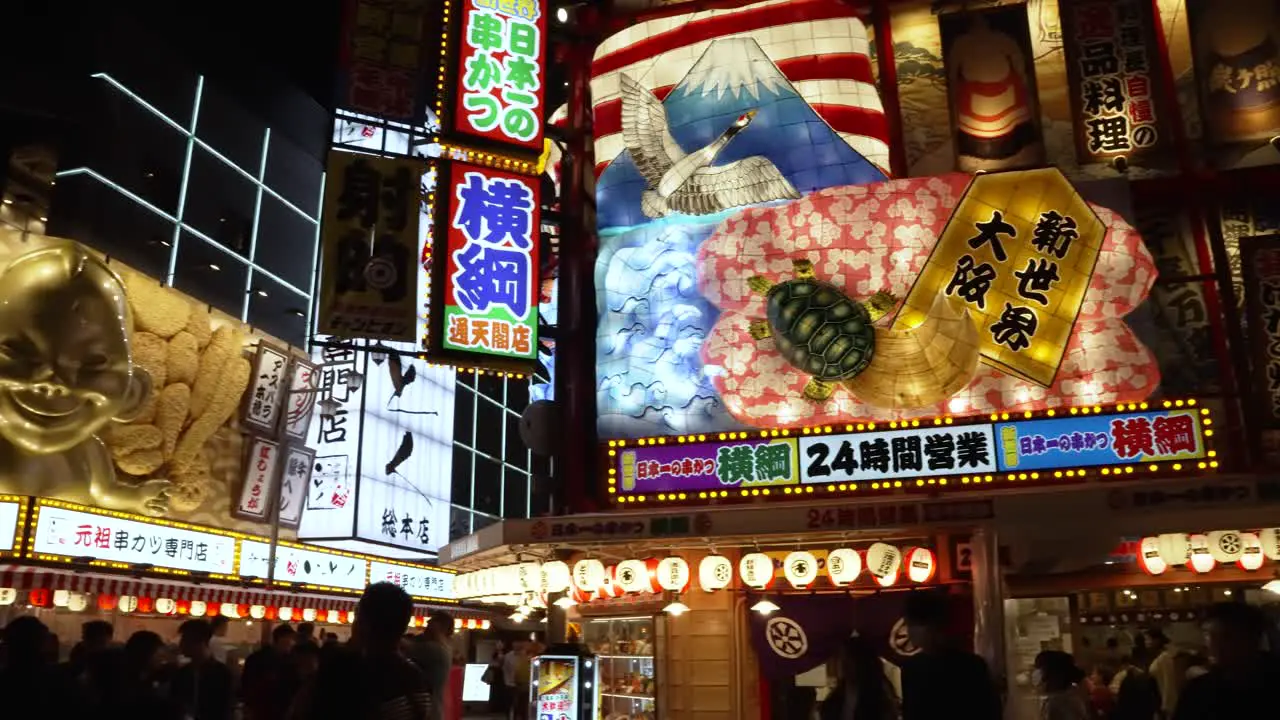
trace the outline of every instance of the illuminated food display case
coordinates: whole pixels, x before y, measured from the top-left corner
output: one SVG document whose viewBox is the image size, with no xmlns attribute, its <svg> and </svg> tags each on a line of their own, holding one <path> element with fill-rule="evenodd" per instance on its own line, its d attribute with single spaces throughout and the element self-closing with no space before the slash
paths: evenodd
<svg viewBox="0 0 1280 720">
<path fill-rule="evenodd" d="M 659 716 L 657 712 L 657 675 L 655 666 L 657 627 L 657 620 L 652 616 L 593 618 L 585 620 L 583 627 L 583 640 L 600 661 L 601 717 L 605 720 L 656 720 Z"/>
<path fill-rule="evenodd" d="M 531 663 L 530 682 L 530 694 L 536 720 L 594 720 L 600 716 L 600 671 L 597 658 L 580 645 L 570 644 L 559 644 L 548 647 L 548 652 L 535 658 Z"/>
</svg>

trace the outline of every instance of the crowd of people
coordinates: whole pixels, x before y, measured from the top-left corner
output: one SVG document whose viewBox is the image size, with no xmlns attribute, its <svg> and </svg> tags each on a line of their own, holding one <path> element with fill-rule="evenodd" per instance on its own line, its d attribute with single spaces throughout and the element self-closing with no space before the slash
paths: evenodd
<svg viewBox="0 0 1280 720">
<path fill-rule="evenodd" d="M 1280 661 L 1262 649 L 1268 624 L 1260 609 L 1241 603 L 1221 603 L 1208 611 L 1204 627 L 1207 650 L 1205 658 L 1176 650 L 1160 630 L 1150 629 L 1131 654 L 1121 657 L 1116 644 L 1109 644 L 1114 662 L 1101 661 L 1087 675 L 1068 652 L 1046 649 L 1035 658 L 1032 682 L 1039 697 L 1039 720 L 1236 720 L 1276 716 L 1269 695 L 1280 687 Z M 962 648 L 945 634 L 947 611 L 940 595 L 918 592 L 907 599 L 904 619 L 910 639 L 920 651 L 906 660 L 901 667 L 901 697 L 896 691 L 873 644 L 857 636 L 849 638 L 842 648 L 839 683 L 818 709 L 820 720 L 1000 720 L 1004 712 L 996 684 L 982 658 Z"/>
<path fill-rule="evenodd" d="M 13 717 L 115 717 L 148 720 L 442 720 L 446 688 L 453 657 L 449 639 L 455 628 L 449 613 L 433 613 L 423 634 L 405 635 L 413 612 L 412 599 L 399 587 L 386 582 L 369 586 L 359 602 L 350 641 L 342 644 L 332 634 L 318 639 L 311 623 L 278 625 L 271 631 L 271 641 L 244 658 L 242 672 L 234 671 L 239 663 L 223 640 L 226 618 L 185 620 L 179 628 L 177 648 L 171 648 L 159 634 L 140 629 L 118 644 L 111 624 L 101 620 L 84 623 L 81 639 L 66 662 L 59 663 L 57 637 L 35 616 L 18 617 L 7 624 L 0 639 L 0 696 Z"/>
</svg>

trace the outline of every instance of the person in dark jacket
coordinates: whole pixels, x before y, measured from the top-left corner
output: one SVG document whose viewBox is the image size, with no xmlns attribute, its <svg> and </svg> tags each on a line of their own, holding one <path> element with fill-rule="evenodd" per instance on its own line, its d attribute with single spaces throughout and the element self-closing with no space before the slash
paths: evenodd
<svg viewBox="0 0 1280 720">
<path fill-rule="evenodd" d="M 1206 614 L 1205 633 L 1212 665 L 1207 672 L 1187 682 L 1180 696 L 1173 715 L 1173 720 L 1245 720 L 1276 716 L 1272 698 L 1280 684 L 1280 666 L 1275 658 L 1262 652 L 1261 642 L 1267 627 L 1265 616 L 1257 608 L 1247 604 L 1230 602 L 1213 605 Z"/>
<path fill-rule="evenodd" d="M 1000 720 L 1002 713 L 1001 703 L 986 662 L 983 658 L 958 646 L 948 635 L 949 603 L 946 595 L 939 591 L 917 591 L 908 595 L 904 604 L 904 620 L 910 641 L 920 650 L 902 664 L 902 720 L 953 720 L 961 710 L 966 720 Z"/>
<path fill-rule="evenodd" d="M 896 720 L 898 714 L 897 699 L 889 680 L 885 674 L 882 661 L 871 644 L 861 637 L 855 636 L 847 639 L 842 647 L 840 658 L 840 678 L 836 687 L 823 702 L 820 711 L 820 720 Z"/>
<path fill-rule="evenodd" d="M 179 627 L 179 650 L 191 661 L 176 672 L 172 684 L 172 696 L 193 720 L 229 720 L 232 712 L 232 677 L 228 668 L 213 658 L 209 647 L 213 632 L 210 624 L 201 620 L 188 620 Z"/>
<path fill-rule="evenodd" d="M 242 675 L 241 688 L 245 720 L 275 720 L 282 717 L 289 707 L 297 688 L 297 678 L 294 666 L 293 652 L 297 649 L 295 631 L 289 624 L 281 624 L 272 630 L 272 643 L 259 649 L 246 658 Z"/>
</svg>

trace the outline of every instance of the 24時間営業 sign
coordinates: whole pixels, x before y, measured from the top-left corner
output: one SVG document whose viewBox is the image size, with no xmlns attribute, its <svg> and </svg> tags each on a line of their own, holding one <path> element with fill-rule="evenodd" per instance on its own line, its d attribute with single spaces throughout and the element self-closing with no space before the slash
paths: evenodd
<svg viewBox="0 0 1280 720">
<path fill-rule="evenodd" d="M 848 433 L 818 433 L 782 438 L 772 437 L 710 442 L 652 444 L 615 450 L 614 469 L 619 493 L 632 494 L 699 491 L 791 485 L 843 483 L 856 484 L 953 476 L 980 476 L 996 472 L 1033 471 L 1190 460 L 1207 456 L 1200 410 L 1190 408 L 1105 415 L 1099 414 L 971 424 L 942 425 Z"/>
<path fill-rule="evenodd" d="M 543 146 L 545 81 L 546 27 L 546 9 L 544 0 L 461 0 L 457 72 L 455 88 L 453 131 L 488 142 L 540 152 Z"/>
<path fill-rule="evenodd" d="M 446 180 L 439 193 L 446 196 L 440 220 L 445 226 L 447 257 L 438 257 L 437 281 L 433 281 L 432 318 L 440 325 L 432 330 L 432 346 L 451 354 L 476 355 L 524 361 L 536 358 L 538 307 L 539 180 L 534 178 L 458 162 L 441 162 L 440 175 Z"/>
</svg>

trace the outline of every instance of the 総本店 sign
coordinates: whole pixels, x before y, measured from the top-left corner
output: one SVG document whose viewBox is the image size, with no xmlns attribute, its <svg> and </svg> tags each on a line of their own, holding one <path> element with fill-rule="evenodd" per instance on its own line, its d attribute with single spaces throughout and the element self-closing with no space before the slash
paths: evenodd
<svg viewBox="0 0 1280 720">
<path fill-rule="evenodd" d="M 457 51 L 452 131 L 490 144 L 513 146 L 537 153 L 543 149 L 546 39 L 546 8 L 544 0 L 460 0 L 458 29 L 455 33 Z"/>
<path fill-rule="evenodd" d="M 1057 168 L 982 174 L 974 178 L 952 215 L 895 322 L 896 329 L 920 326 L 940 293 L 961 300 L 978 326 L 983 361 L 1008 373 L 1049 388 L 1054 381 L 1094 269 L 1106 229 L 1090 207 Z"/>
<path fill-rule="evenodd" d="M 322 268 L 317 332 L 341 338 L 366 338 L 414 342 L 417 327 L 419 242 L 418 225 L 422 199 L 420 185 L 424 167 L 421 160 L 374 157 L 341 151 L 330 151 L 322 226 Z"/>
<path fill-rule="evenodd" d="M 969 424 L 943 424 L 837 433 L 818 430 L 779 438 L 774 430 L 766 436 L 704 442 L 648 441 L 636 447 L 624 445 L 611 451 L 611 479 L 618 494 L 627 495 L 840 483 L 854 485 L 955 476 L 983 477 L 995 473 L 1040 471 L 1196 460 L 1208 456 L 1201 408 L 1190 407 L 1138 412 L 1065 414 L 1060 416 Z"/>
<path fill-rule="evenodd" d="M 470 356 L 476 365 L 501 359 L 524 362 L 536 359 L 538 308 L 539 181 L 535 178 L 458 162 L 440 162 L 439 175 L 443 180 L 437 194 L 437 226 L 444 228 L 446 255 L 436 258 L 431 297 L 431 348 L 445 355 Z"/>
</svg>

